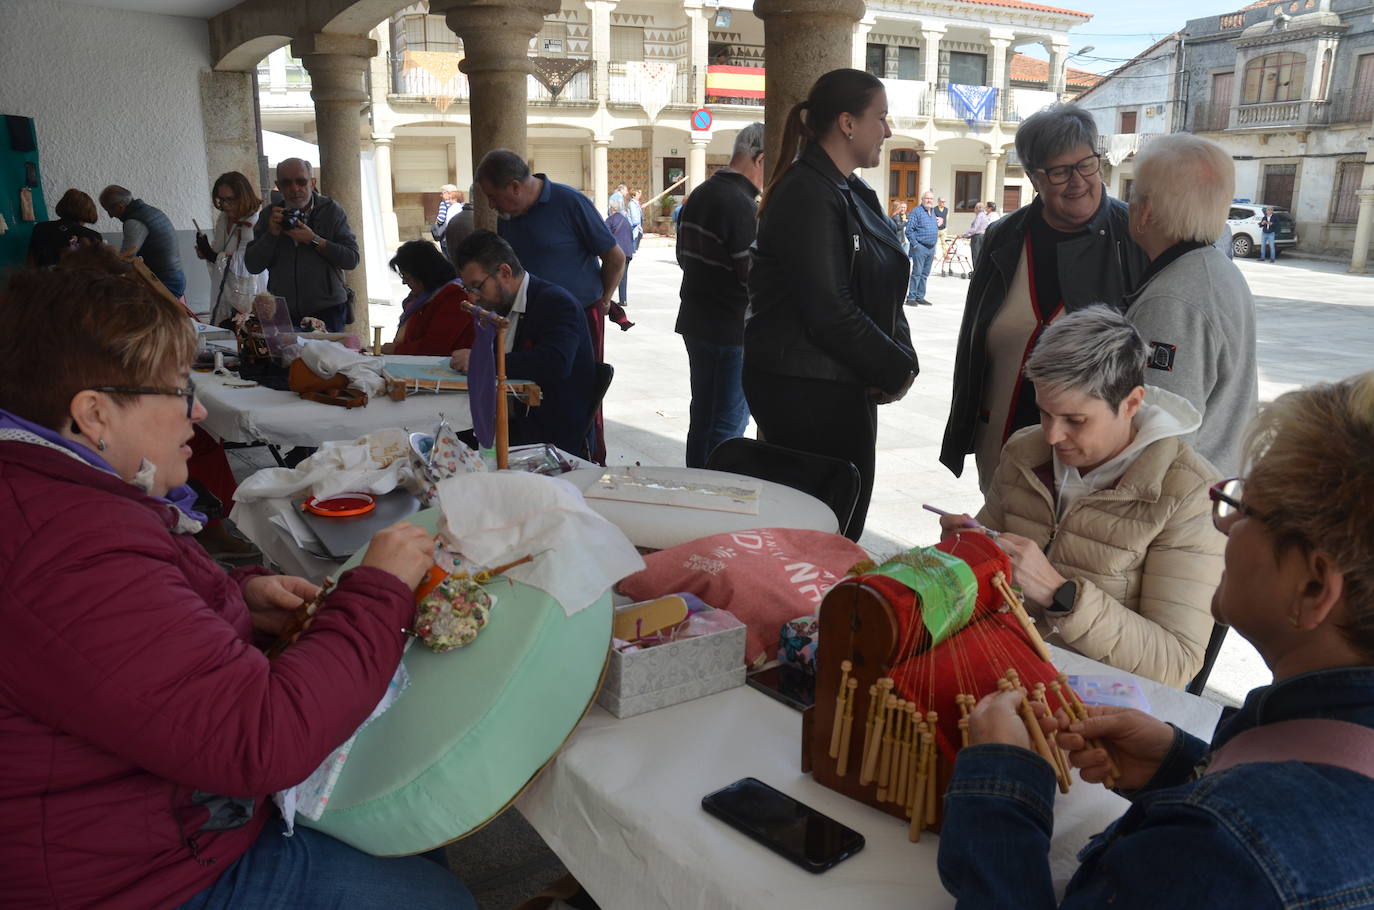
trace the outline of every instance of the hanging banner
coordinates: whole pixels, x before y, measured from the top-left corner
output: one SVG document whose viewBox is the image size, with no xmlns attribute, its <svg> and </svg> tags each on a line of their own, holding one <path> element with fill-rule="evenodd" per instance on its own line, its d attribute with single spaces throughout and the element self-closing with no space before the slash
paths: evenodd
<svg viewBox="0 0 1374 910">
<path fill-rule="evenodd" d="M 956 115 L 965 120 L 968 126 L 975 130 L 979 122 L 988 123 L 993 120 L 997 94 L 997 90 L 989 86 L 975 86 L 950 83 L 948 90 L 949 99 Z"/>
<path fill-rule="evenodd" d="M 763 99 L 765 95 L 765 68 L 718 65 L 709 65 L 707 69 L 705 94 L 709 97 L 730 98 Z"/>
</svg>

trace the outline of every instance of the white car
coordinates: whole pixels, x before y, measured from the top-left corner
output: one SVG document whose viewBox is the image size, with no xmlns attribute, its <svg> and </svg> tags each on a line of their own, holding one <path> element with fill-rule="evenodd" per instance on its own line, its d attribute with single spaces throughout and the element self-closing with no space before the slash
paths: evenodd
<svg viewBox="0 0 1374 910">
<path fill-rule="evenodd" d="M 1261 251 L 1261 235 L 1259 223 L 1263 215 L 1264 204 L 1233 202 L 1230 207 L 1227 223 L 1232 232 L 1232 248 L 1235 258 L 1245 258 L 1253 255 L 1258 256 Z M 1285 251 L 1295 246 L 1297 241 L 1296 222 L 1285 208 L 1273 205 L 1275 225 L 1275 245 L 1277 251 Z"/>
</svg>

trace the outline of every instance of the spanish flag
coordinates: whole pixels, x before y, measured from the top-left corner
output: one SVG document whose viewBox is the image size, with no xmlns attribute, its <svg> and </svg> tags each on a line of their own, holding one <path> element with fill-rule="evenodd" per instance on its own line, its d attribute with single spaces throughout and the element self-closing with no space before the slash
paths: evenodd
<svg viewBox="0 0 1374 910">
<path fill-rule="evenodd" d="M 741 98 L 762 99 L 765 95 L 765 69 L 761 68 L 723 65 L 709 65 L 707 70 L 705 95 L 726 98 Z"/>
</svg>

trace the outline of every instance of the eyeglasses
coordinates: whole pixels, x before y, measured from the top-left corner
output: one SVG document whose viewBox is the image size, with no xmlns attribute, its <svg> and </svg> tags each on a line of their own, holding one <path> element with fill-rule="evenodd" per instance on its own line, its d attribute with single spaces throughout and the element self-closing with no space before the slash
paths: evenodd
<svg viewBox="0 0 1374 910">
<path fill-rule="evenodd" d="M 1068 182 L 1075 172 L 1080 176 L 1086 178 L 1098 173 L 1100 169 L 1100 154 L 1093 154 L 1071 165 L 1063 165 L 1039 169 L 1045 176 L 1049 183 L 1053 185 L 1062 185 Z"/>
<path fill-rule="evenodd" d="M 88 387 L 93 391 L 131 395 L 157 395 L 181 397 L 186 399 L 186 417 L 191 420 L 196 400 L 196 388 L 193 380 L 188 376 L 185 388 L 149 386 L 132 387 L 114 386 L 108 386 Z"/>
<path fill-rule="evenodd" d="M 481 281 L 474 285 L 465 285 L 466 289 L 470 292 L 474 294 L 480 299 L 485 296 L 483 290 L 484 285 L 495 276 L 489 273 Z"/>
<path fill-rule="evenodd" d="M 1229 535 L 1230 529 L 1242 515 L 1261 521 L 1266 521 L 1265 515 L 1242 502 L 1243 489 L 1245 482 L 1243 478 L 1230 478 L 1221 481 L 1209 488 L 1209 497 L 1212 502 L 1212 517 L 1215 528 L 1225 535 Z"/>
<path fill-rule="evenodd" d="M 237 196 L 222 196 L 216 195 L 213 200 L 214 205 L 218 208 L 222 208 L 233 203 L 237 200 Z"/>
<path fill-rule="evenodd" d="M 296 178 L 278 178 L 277 185 L 284 187 L 295 185 L 301 187 L 308 186 L 310 182 L 310 178 L 306 177 L 298 177 Z"/>
</svg>

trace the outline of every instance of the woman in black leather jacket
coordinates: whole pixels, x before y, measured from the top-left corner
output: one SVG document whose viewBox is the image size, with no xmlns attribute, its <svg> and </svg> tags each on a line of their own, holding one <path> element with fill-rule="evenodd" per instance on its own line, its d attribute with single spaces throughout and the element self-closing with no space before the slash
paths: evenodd
<svg viewBox="0 0 1374 910">
<path fill-rule="evenodd" d="M 856 541 L 862 532 L 873 487 L 878 405 L 901 399 L 919 370 L 902 307 L 910 267 L 899 238 L 872 189 L 852 171 L 878 165 L 882 144 L 889 136 L 886 93 L 880 81 L 866 72 L 843 68 L 823 75 L 788 115 L 777 169 L 764 192 L 751 272 L 745 330 L 744 392 L 764 440 L 787 447 L 841 458 L 856 465 L 863 481 L 856 509 L 842 532 Z"/>
</svg>

